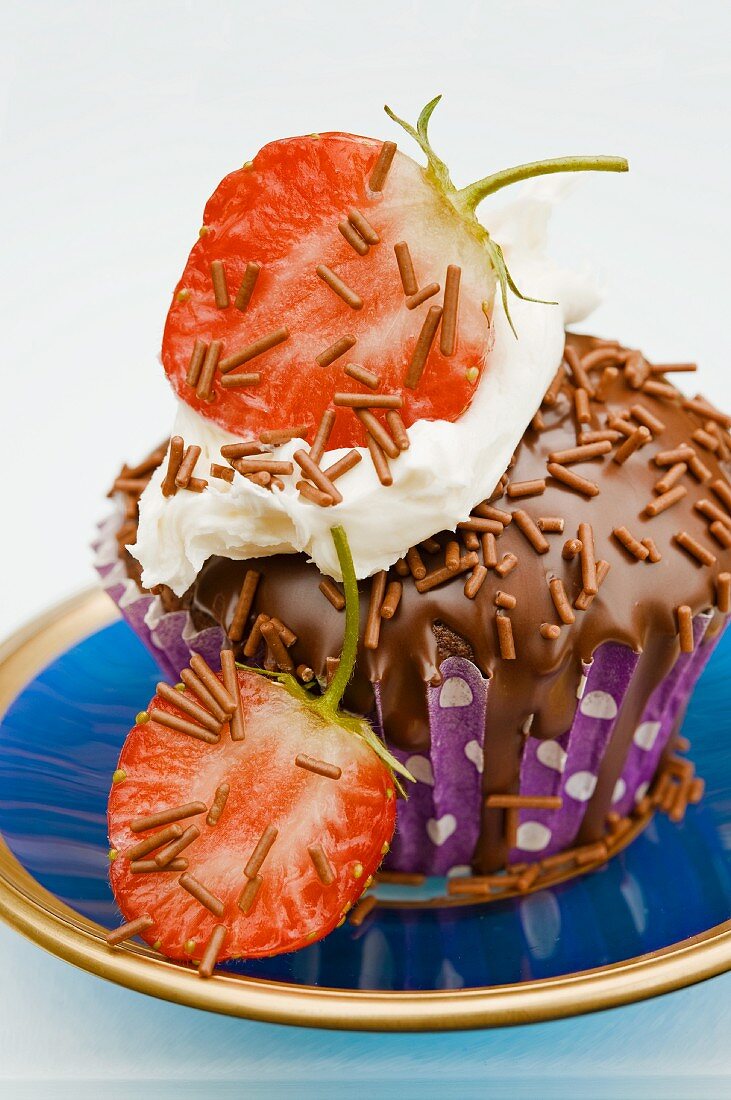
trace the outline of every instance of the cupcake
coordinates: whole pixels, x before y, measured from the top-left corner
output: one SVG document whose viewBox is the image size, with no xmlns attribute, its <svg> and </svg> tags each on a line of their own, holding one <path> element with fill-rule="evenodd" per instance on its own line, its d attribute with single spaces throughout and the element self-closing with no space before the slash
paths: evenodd
<svg viewBox="0 0 731 1100">
<path fill-rule="evenodd" d="M 545 225 L 556 192 L 543 181 L 481 225 L 476 206 L 508 183 L 561 171 L 626 169 L 617 158 L 570 158 L 511 169 L 457 191 L 427 138 L 434 101 L 409 131 L 428 159 L 424 169 L 390 143 L 329 133 L 273 143 L 222 182 L 207 204 L 200 235 L 173 296 L 163 342 L 163 365 L 180 402 L 170 441 L 116 479 L 113 494 L 120 508 L 100 529 L 96 550 L 104 585 L 173 683 L 194 654 L 216 668 L 222 648 L 247 665 L 294 676 L 316 696 L 334 675 L 342 645 L 345 599 L 331 529 L 345 529 L 359 583 L 362 626 L 355 671 L 344 696 L 347 711 L 366 718 L 409 776 L 383 873 L 450 875 L 450 891 L 471 900 L 526 891 L 600 864 L 631 838 L 657 806 L 677 818 L 703 794 L 679 730 L 687 701 L 727 622 L 731 601 L 731 419 L 700 396 L 687 398 L 671 381 L 694 364 L 654 364 L 619 342 L 566 333 L 597 301 L 586 280 L 558 268 L 545 255 Z"/>
</svg>

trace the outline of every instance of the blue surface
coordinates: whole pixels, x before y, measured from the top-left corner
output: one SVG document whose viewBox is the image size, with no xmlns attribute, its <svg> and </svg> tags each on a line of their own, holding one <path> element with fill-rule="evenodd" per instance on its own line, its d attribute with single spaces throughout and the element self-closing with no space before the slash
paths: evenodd
<svg viewBox="0 0 731 1100">
<path fill-rule="evenodd" d="M 692 756 L 707 781 L 707 796 L 678 827 L 659 816 L 630 847 L 598 872 L 528 897 L 460 909 L 378 910 L 359 930 L 347 925 L 320 943 L 293 955 L 230 965 L 240 972 L 275 979 L 348 988 L 435 989 L 491 985 L 556 975 L 614 962 L 669 945 L 727 919 L 731 910 L 731 754 L 726 750 L 730 722 L 723 693 L 731 660 L 731 637 L 727 635 L 703 676 L 690 706 L 684 729 L 693 744 Z M 107 880 L 106 797 L 117 756 L 137 709 L 146 704 L 160 675 L 151 658 L 123 622 L 104 629 L 63 654 L 38 676 L 13 704 L 0 727 L 0 829 L 17 857 L 37 880 L 83 914 L 111 927 L 120 922 Z"/>
</svg>

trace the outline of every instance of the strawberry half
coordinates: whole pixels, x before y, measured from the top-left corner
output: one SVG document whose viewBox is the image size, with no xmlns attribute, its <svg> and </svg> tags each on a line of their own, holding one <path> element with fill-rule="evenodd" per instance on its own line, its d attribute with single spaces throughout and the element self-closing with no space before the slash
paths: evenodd
<svg viewBox="0 0 731 1100">
<path fill-rule="evenodd" d="M 427 126 L 438 97 L 423 110 L 416 129 L 396 119 L 418 142 L 428 157 L 426 170 L 397 150 L 383 179 L 383 157 L 390 147 L 376 140 L 339 132 L 284 139 L 265 146 L 254 159 L 224 179 L 206 205 L 203 227 L 173 297 L 163 339 L 162 358 L 167 375 L 179 396 L 202 414 L 243 439 L 255 439 L 263 432 L 297 424 L 310 441 L 335 392 L 369 392 L 344 374 L 344 367 L 354 363 L 377 375 L 379 392 L 402 395 L 401 417 L 407 426 L 420 419 L 456 420 L 470 402 L 491 348 L 490 316 L 496 284 L 518 293 L 505 267 L 501 252 L 473 213 L 482 198 L 509 183 L 546 172 L 590 169 L 625 170 L 627 163 L 616 158 L 567 158 L 510 169 L 458 191 L 428 141 Z M 441 330 L 434 335 L 421 375 L 413 386 L 405 380 L 429 310 L 444 307 Z M 350 408 L 338 408 L 329 447 L 363 445 L 364 430 Z M 394 248 L 407 244 L 415 278 L 402 277 Z M 330 364 L 320 365 L 317 357 L 346 337 L 348 349 Z M 322 278 L 322 264 L 346 285 L 348 302 Z M 413 308 L 413 292 L 438 284 L 431 295 Z M 247 357 L 262 339 L 267 350 Z M 448 266 L 454 295 L 446 294 Z M 240 387 L 236 376 L 249 375 Z"/>
<path fill-rule="evenodd" d="M 115 898 L 130 927 L 110 935 L 112 943 L 136 931 L 170 958 L 201 961 L 201 972 L 207 977 L 216 959 L 268 956 L 306 946 L 334 929 L 363 892 L 387 851 L 395 826 L 396 802 L 392 760 L 365 721 L 339 712 L 337 706 L 353 667 L 358 630 L 357 587 L 343 532 L 332 532 L 347 577 L 346 639 L 340 666 L 326 694 L 314 699 L 288 676 L 273 680 L 254 670 L 235 669 L 229 653 L 226 674 L 217 679 L 200 660 L 191 662 L 208 686 L 179 694 L 163 684 L 125 741 L 109 799 L 108 822 L 113 857 L 110 873 Z M 197 717 L 194 710 L 213 688 L 213 702 Z M 239 695 L 237 716 L 229 717 L 235 698 L 225 699 L 231 687 Z M 169 727 L 192 721 L 193 734 Z M 220 707 L 229 714 L 222 723 Z"/>
</svg>

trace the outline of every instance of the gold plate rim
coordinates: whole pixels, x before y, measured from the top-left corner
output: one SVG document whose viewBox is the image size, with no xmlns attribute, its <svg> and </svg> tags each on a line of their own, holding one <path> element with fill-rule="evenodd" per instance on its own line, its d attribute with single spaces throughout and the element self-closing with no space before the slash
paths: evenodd
<svg viewBox="0 0 731 1100">
<path fill-rule="evenodd" d="M 557 977 L 503 986 L 444 991 L 408 992 L 356 991 L 289 984 L 220 973 L 203 982 L 194 970 L 169 962 L 142 945 L 131 944 L 112 950 L 105 945 L 105 929 L 71 909 L 37 883 L 15 858 L 0 837 L 0 919 L 47 951 L 86 971 L 136 991 L 186 1006 L 260 1021 L 321 1028 L 378 1031 L 430 1031 L 506 1026 L 566 1017 L 634 1002 L 699 982 L 731 969 L 731 920 L 661 950 L 604 967 Z M 103 590 L 92 587 L 31 620 L 0 645 L 0 719 L 29 681 L 54 657 L 119 616 Z"/>
</svg>

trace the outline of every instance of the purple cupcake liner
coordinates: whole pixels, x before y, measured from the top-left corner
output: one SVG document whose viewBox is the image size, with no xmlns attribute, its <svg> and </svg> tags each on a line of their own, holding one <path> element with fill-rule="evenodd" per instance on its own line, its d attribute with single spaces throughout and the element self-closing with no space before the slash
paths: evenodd
<svg viewBox="0 0 731 1100">
<path fill-rule="evenodd" d="M 630 686 L 639 658 L 628 647 L 607 643 L 599 648 L 587 671 L 571 730 L 554 742 L 528 738 L 521 766 L 520 793 L 528 795 L 559 795 L 564 802 L 560 811 L 520 811 L 517 845 L 510 853 L 511 861 L 535 861 L 569 847 L 576 839 L 587 803 L 595 789 L 602 760 L 618 719 L 622 701 Z M 686 702 L 720 635 L 705 646 L 702 641 L 713 615 L 700 613 L 693 621 L 695 648 L 693 653 L 679 655 L 672 669 L 649 698 L 634 733 L 612 801 L 613 809 L 622 815 L 628 814 L 647 792 L 664 750 L 675 727 L 679 709 Z"/>
<path fill-rule="evenodd" d="M 397 831 L 386 863 L 391 869 L 438 875 L 468 874 L 478 837 L 483 805 L 482 780 L 484 734 L 490 684 L 470 661 L 452 657 L 441 664 L 442 684 L 427 689 L 431 744 L 429 752 L 409 753 L 391 746 L 395 756 L 413 773 L 417 783 L 409 786 L 408 801 L 399 803 Z M 598 779 L 600 768 L 637 669 L 640 656 L 625 645 L 606 643 L 597 650 L 592 661 L 584 664 L 577 692 L 577 709 L 570 729 L 558 738 L 547 740 L 526 736 L 519 781 L 519 794 L 561 796 L 562 808 L 556 811 L 522 810 L 518 819 L 517 844 L 509 853 L 509 862 L 535 862 L 574 844 Z M 696 615 L 693 625 L 695 648 L 692 654 L 680 654 L 673 667 L 648 700 L 639 721 L 613 796 L 613 809 L 625 816 L 646 793 L 688 698 L 723 633 L 723 628 L 709 641 L 703 641 L 713 614 Z M 382 719 L 376 684 L 377 720 Z"/>
<path fill-rule="evenodd" d="M 556 811 L 522 810 L 519 815 L 516 847 L 510 851 L 510 862 L 541 859 L 571 845 L 579 830 L 587 804 L 594 792 L 601 763 L 610 740 L 624 699 L 639 661 L 639 655 L 628 647 L 607 642 L 596 651 L 593 661 L 584 664 L 577 694 L 578 703 L 571 729 L 556 742 L 527 737 L 521 765 L 519 792 L 531 796 L 552 795 L 562 797 L 562 808 Z"/>
<path fill-rule="evenodd" d="M 693 622 L 695 648 L 692 653 L 680 655 L 673 670 L 649 699 L 640 723 L 635 730 L 622 774 L 615 789 L 613 808 L 624 816 L 646 794 L 661 758 L 700 676 L 705 668 L 722 636 L 727 624 L 709 641 L 705 636 L 713 617 L 711 613 L 698 615 Z"/>
<path fill-rule="evenodd" d="M 408 799 L 399 803 L 397 829 L 386 863 L 392 869 L 438 875 L 469 873 L 482 822 L 484 744 L 490 683 L 470 661 L 454 656 L 441 663 L 441 684 L 426 688 L 431 748 L 412 753 L 390 746 L 395 756 L 409 769 L 417 782 L 409 784 Z M 535 862 L 574 844 L 602 764 L 639 662 L 639 655 L 623 644 L 604 643 L 583 667 L 577 693 L 577 708 L 571 727 L 560 737 L 548 741 L 531 737 L 528 726 L 520 769 L 519 794 L 561 796 L 562 808 L 556 811 L 521 810 L 518 821 L 517 844 L 509 853 L 510 862 Z M 193 653 L 198 653 L 215 666 L 226 637 L 219 627 L 197 630 L 188 611 L 165 611 L 160 597 L 141 592 L 137 583 L 127 577 L 115 537 L 123 518 L 120 510 L 101 523 L 95 544 L 95 565 L 103 585 L 130 626 L 151 653 L 167 677 L 175 681 Z M 704 641 L 713 614 L 705 612 L 693 620 L 694 652 L 680 655 L 671 670 L 649 698 L 634 733 L 613 797 L 613 810 L 625 816 L 645 794 L 690 695 L 724 630 Z M 382 727 L 379 684 L 375 684 L 375 725 Z"/>
<path fill-rule="evenodd" d="M 404 870 L 418 870 L 437 875 L 468 868 L 477 842 L 481 823 L 483 754 L 488 688 L 488 684 L 474 664 L 464 658 L 452 657 L 444 661 L 440 668 L 442 683 L 426 689 L 431 737 L 430 753 L 409 753 L 391 746 L 394 754 L 409 770 L 417 781 L 408 788 L 408 800 L 399 804 L 397 828 L 387 866 Z M 376 684 L 376 701 L 379 721 L 381 717 L 379 692 Z"/>
<path fill-rule="evenodd" d="M 98 535 L 92 546 L 95 553 L 94 564 L 105 590 L 116 604 L 121 614 L 158 663 L 166 677 L 176 682 L 182 669 L 188 664 L 192 653 L 199 653 L 214 666 L 218 663 L 225 636 L 219 626 L 197 630 L 188 611 L 165 611 L 161 598 L 141 591 L 136 581 L 130 579 L 119 556 L 119 547 L 115 536 L 122 522 L 121 510 L 114 513 L 98 527 Z"/>
</svg>

